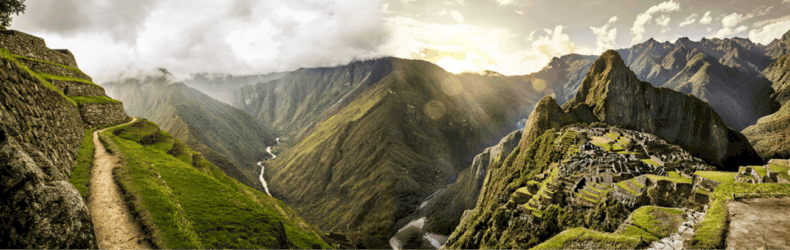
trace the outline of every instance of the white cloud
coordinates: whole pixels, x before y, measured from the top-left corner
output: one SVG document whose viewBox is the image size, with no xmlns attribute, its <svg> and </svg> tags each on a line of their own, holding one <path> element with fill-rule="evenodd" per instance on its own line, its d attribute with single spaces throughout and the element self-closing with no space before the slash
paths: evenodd
<svg viewBox="0 0 790 250">
<path fill-rule="evenodd" d="M 463 5 L 461 6 L 468 4 L 466 1 L 467 0 L 444 0 L 444 3 L 447 5 Z"/>
<path fill-rule="evenodd" d="M 514 12 L 518 14 L 522 15 L 525 13 L 523 11 L 515 10 Z"/>
<path fill-rule="evenodd" d="M 516 2 L 516 0 L 495 0 L 500 6 L 504 5 L 508 5 L 512 4 Z"/>
<path fill-rule="evenodd" d="M 462 23 L 464 22 L 464 17 L 458 12 L 454 10 L 450 12 L 450 13 L 453 19 L 455 19 L 457 22 Z"/>
<path fill-rule="evenodd" d="M 784 34 L 790 30 L 790 20 L 785 20 L 779 22 L 768 24 L 758 29 L 754 29 L 749 32 L 748 38 L 754 42 L 760 43 L 765 45 L 769 43 L 775 39 L 780 38 Z"/>
<path fill-rule="evenodd" d="M 712 28 L 708 27 L 705 29 L 709 32 L 713 31 L 712 30 Z"/>
<path fill-rule="evenodd" d="M 753 14 L 744 15 L 736 13 L 732 13 L 732 14 L 724 16 L 722 19 L 722 29 L 718 30 L 712 37 L 724 38 L 727 36 L 739 33 L 748 30 L 748 27 L 744 25 L 737 26 L 742 22 L 753 17 Z"/>
<path fill-rule="evenodd" d="M 590 27 L 597 40 L 596 43 L 596 48 L 593 54 L 602 54 L 605 50 L 613 48 L 616 46 L 615 41 L 617 32 L 616 28 L 608 29 L 612 24 L 618 20 L 617 16 L 614 16 L 609 19 L 607 23 L 601 27 Z"/>
<path fill-rule="evenodd" d="M 531 31 L 533 32 L 530 32 L 527 38 L 527 41 L 531 41 L 534 40 L 534 35 L 536 31 Z"/>
<path fill-rule="evenodd" d="M 707 11 L 699 21 L 700 24 L 711 24 L 712 22 L 712 17 L 710 16 L 711 12 L 709 11 Z"/>
<path fill-rule="evenodd" d="M 634 36 L 632 40 L 632 44 L 642 42 L 645 31 L 644 25 L 652 20 L 652 15 L 658 13 L 662 13 L 675 12 L 680 9 L 680 4 L 673 1 L 675 0 L 670 0 L 651 7 L 644 12 L 639 14 L 636 18 L 635 22 L 630 30 Z M 668 23 L 668 20 L 665 21 Z"/>
<path fill-rule="evenodd" d="M 441 10 L 443 11 L 437 12 L 437 15 L 444 16 L 448 14 L 449 13 L 445 10 Z"/>
<path fill-rule="evenodd" d="M 55 48 L 67 48 L 74 53 L 82 70 L 92 76 L 99 83 L 122 71 L 147 71 L 162 67 L 179 76 L 200 72 L 240 74 L 251 74 L 290 70 L 298 68 L 344 64 L 352 60 L 380 56 L 378 47 L 386 42 L 389 35 L 380 16 L 384 2 L 340 0 L 331 2 L 228 0 L 203 1 L 199 4 L 188 0 L 154 1 L 58 0 L 27 1 L 27 14 L 15 18 L 13 27 L 46 39 L 48 46 Z"/>
<path fill-rule="evenodd" d="M 694 13 L 684 19 L 684 21 L 679 24 L 679 27 L 684 27 L 693 23 L 696 21 L 696 17 L 699 16 L 695 13 Z"/>
<path fill-rule="evenodd" d="M 664 27 L 661 29 L 661 33 L 665 33 L 670 30 L 668 27 L 669 23 L 671 19 L 667 16 L 662 14 L 661 17 L 657 18 L 656 19 L 656 24 L 659 26 Z"/>
<path fill-rule="evenodd" d="M 774 6 L 765 7 L 767 6 L 762 5 L 757 8 L 753 10 L 750 14 L 751 14 L 755 16 L 763 16 L 767 14 L 773 7 Z"/>
</svg>

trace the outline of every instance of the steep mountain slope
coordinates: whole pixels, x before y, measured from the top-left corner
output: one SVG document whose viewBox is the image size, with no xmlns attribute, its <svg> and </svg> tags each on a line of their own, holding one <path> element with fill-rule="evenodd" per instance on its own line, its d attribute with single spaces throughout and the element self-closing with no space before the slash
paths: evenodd
<svg viewBox="0 0 790 250">
<path fill-rule="evenodd" d="M 758 153 L 763 159 L 778 158 L 790 158 L 790 136 L 787 131 L 790 126 L 790 54 L 785 54 L 769 66 L 762 74 L 772 83 L 773 88 L 777 91 L 773 98 L 781 104 L 781 108 L 776 112 L 770 115 L 760 118 L 757 123 L 743 130 L 743 132 Z"/>
<path fill-rule="evenodd" d="M 594 63 L 574 99 L 564 104 L 563 109 L 579 114 L 591 111 L 597 121 L 654 134 L 697 155 L 711 164 L 730 169 L 735 165 L 761 161 L 752 148 L 740 133 L 727 127 L 717 113 L 707 104 L 697 98 L 666 89 L 652 87 L 649 83 L 640 81 L 625 65 L 617 52 L 611 50 L 606 52 Z M 525 130 L 525 139 L 529 133 Z M 522 142 L 524 148 L 529 145 Z M 582 120 L 586 122 L 593 122 L 588 120 Z"/>
<path fill-rule="evenodd" d="M 208 160 L 220 168 L 228 175 L 253 188 L 263 190 L 257 177 L 260 170 L 255 163 L 269 156 L 265 150 L 268 145 L 275 145 L 275 138 L 270 131 L 245 112 L 215 100 L 204 94 L 181 83 L 171 83 L 167 75 L 146 77 L 141 80 L 132 79 L 104 84 L 108 94 L 125 102 L 127 111 L 130 115 L 149 119 L 160 124 L 163 129 L 204 155 Z"/>
<path fill-rule="evenodd" d="M 538 82 L 547 86 L 554 90 L 555 97 L 559 103 L 564 103 L 568 100 L 572 99 L 578 89 L 579 84 L 583 79 L 596 57 L 594 56 L 585 56 L 574 54 L 570 54 L 558 58 L 556 57 L 545 67 L 539 71 L 529 75 L 539 80 Z"/>
<path fill-rule="evenodd" d="M 326 248 L 330 246 L 322 239 L 322 235 L 282 202 L 235 180 L 206 160 L 203 156 L 159 128 L 155 123 L 140 119 L 136 122 L 109 129 L 98 134 L 107 149 L 123 157 L 119 166 L 115 167 L 113 176 L 146 232 L 148 238 L 156 248 L 281 248 Z"/>
<path fill-rule="evenodd" d="M 245 111 L 257 119 L 266 127 L 271 129 L 278 134 L 296 138 L 288 138 L 290 143 L 303 136 L 319 122 L 344 106 L 372 84 L 377 82 L 391 71 L 391 65 L 387 59 L 354 62 L 348 65 L 331 68 L 303 68 L 289 73 L 276 80 L 267 82 L 260 82 L 253 86 L 246 86 L 234 92 L 232 105 Z"/>
<path fill-rule="evenodd" d="M 344 232 L 366 247 L 383 248 L 394 233 L 395 222 L 411 213 L 419 206 L 420 201 L 448 183 L 448 179 L 470 163 L 473 155 L 515 128 L 517 120 L 526 114 L 527 109 L 538 96 L 529 81 L 521 77 L 507 77 L 492 73 L 484 75 L 463 74 L 453 75 L 428 62 L 386 58 L 376 62 L 390 65 L 391 72 L 370 86 L 344 107 L 316 125 L 314 130 L 267 165 L 266 178 L 272 193 L 298 209 L 306 219 L 323 229 Z"/>
<path fill-rule="evenodd" d="M 771 59 L 777 59 L 790 52 L 790 29 L 781 38 L 775 39 L 770 43 L 766 46 L 765 51 L 766 51 L 766 55 L 771 57 Z"/>
</svg>

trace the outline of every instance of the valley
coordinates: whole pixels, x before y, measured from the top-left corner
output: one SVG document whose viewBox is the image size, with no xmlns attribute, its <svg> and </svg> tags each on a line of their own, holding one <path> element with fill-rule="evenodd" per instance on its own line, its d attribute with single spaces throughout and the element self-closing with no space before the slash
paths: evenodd
<svg viewBox="0 0 790 250">
<path fill-rule="evenodd" d="M 22 21 L 18 27 L 32 32 L 9 29 L 8 3 L 25 12 L 25 0 L 11 0 L 0 5 L 0 183 L 5 200 L 0 206 L 0 247 L 14 249 L 84 248 L 123 249 L 652 249 L 790 248 L 790 130 L 790 19 L 778 14 L 789 6 L 751 6 L 752 12 L 735 12 L 741 1 L 703 14 L 683 1 L 659 1 L 641 13 L 617 12 L 627 23 L 585 10 L 612 3 L 558 5 L 550 2 L 497 1 L 485 4 L 469 1 L 375 1 L 374 17 L 366 17 L 363 2 L 266 3 L 271 12 L 263 16 L 258 2 L 213 3 L 210 14 L 189 12 L 206 7 L 204 2 L 124 3 L 134 7 L 123 15 L 101 8 L 122 8 L 109 3 L 89 9 L 80 3 L 27 3 L 36 17 L 52 18 L 53 23 Z M 173 3 L 196 30 L 185 33 L 183 24 L 171 21 L 156 32 L 150 29 Z M 41 10 L 63 11 L 55 7 L 83 6 L 65 17 L 97 11 L 122 21 L 100 15 L 71 23 Z M 549 14 L 569 19 L 586 14 L 577 24 L 548 29 Z M 116 27 L 126 33 L 91 33 L 105 25 Z M 50 49 L 42 36 L 56 46 L 71 45 L 76 50 Z M 634 38 L 621 40 L 615 27 Z M 485 18 L 488 26 L 475 26 Z"/>
</svg>

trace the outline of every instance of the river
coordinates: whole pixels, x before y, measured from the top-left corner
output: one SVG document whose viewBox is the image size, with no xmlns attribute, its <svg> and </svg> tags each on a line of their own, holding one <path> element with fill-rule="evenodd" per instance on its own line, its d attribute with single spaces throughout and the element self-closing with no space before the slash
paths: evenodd
<svg viewBox="0 0 790 250">
<path fill-rule="evenodd" d="M 272 196 L 268 188 L 267 182 L 265 181 L 264 176 L 265 168 L 263 164 L 263 161 L 260 161 L 256 164 L 261 167 L 261 172 L 259 178 L 259 179 L 263 186 L 266 192 L 269 196 Z M 276 159 L 276 155 L 272 153 L 271 148 L 273 147 L 269 146 L 266 150 L 272 157 L 272 159 Z M 276 140 L 277 144 L 279 144 L 279 136 Z"/>
</svg>

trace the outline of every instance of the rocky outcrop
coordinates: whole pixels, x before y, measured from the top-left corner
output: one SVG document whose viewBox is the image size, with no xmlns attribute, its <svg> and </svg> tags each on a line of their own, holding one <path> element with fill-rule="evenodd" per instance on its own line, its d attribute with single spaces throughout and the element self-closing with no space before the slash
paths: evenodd
<svg viewBox="0 0 790 250">
<path fill-rule="evenodd" d="M 34 77 L 28 74 L 7 59 L 0 59 L 0 146 L 0 171 L 3 201 L 0 205 L 0 247 L 5 248 L 97 248 L 91 218 L 85 203 L 79 193 L 68 181 L 84 132 L 77 108 L 57 93 L 46 88 Z"/>
<path fill-rule="evenodd" d="M 578 121 L 591 122 L 586 120 L 591 111 L 594 120 L 613 125 L 654 134 L 671 143 L 677 144 L 713 165 L 727 168 L 733 166 L 762 163 L 762 161 L 743 135 L 727 127 L 711 106 L 695 97 L 664 88 L 655 88 L 648 83 L 640 81 L 626 66 L 616 51 L 610 50 L 604 53 L 592 66 L 575 97 L 560 108 L 550 97 L 543 98 L 530 116 L 520 147 L 525 148 L 546 129 L 555 128 Z"/>
<path fill-rule="evenodd" d="M 0 47 L 7 49 L 14 54 L 40 60 L 52 62 L 76 68 L 78 67 L 73 54 L 67 50 L 52 50 L 46 47 L 44 39 L 21 32 L 13 30 L 0 30 Z"/>
<path fill-rule="evenodd" d="M 119 123 L 128 119 L 128 117 L 121 102 L 109 102 L 107 103 L 78 103 L 79 111 L 80 115 L 82 118 L 85 128 L 92 128 Z"/>
</svg>

